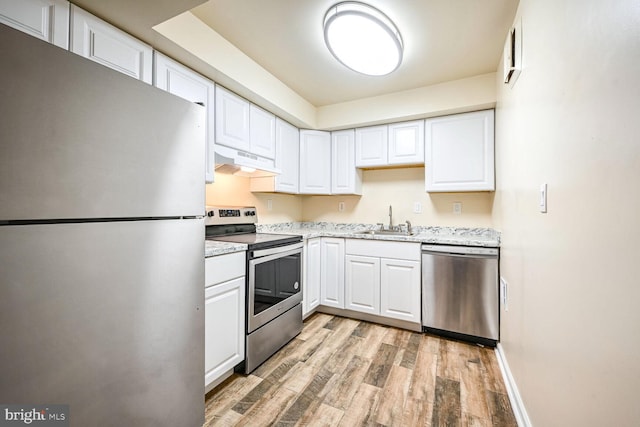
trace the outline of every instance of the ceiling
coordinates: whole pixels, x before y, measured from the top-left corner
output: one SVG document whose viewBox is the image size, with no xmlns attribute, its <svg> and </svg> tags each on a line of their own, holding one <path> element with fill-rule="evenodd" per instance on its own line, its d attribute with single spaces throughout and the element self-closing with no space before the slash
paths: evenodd
<svg viewBox="0 0 640 427">
<path fill-rule="evenodd" d="M 508 28 L 512 24 L 519 0 L 368 0 L 371 5 L 381 10 L 395 22 L 403 37 L 405 48 L 403 63 L 396 71 L 387 76 L 371 77 L 353 72 L 336 61 L 324 45 L 322 20 L 327 9 L 339 0 L 210 0 L 191 10 L 193 14 L 289 87 L 316 107 L 412 89 L 497 71 Z"/>
</svg>

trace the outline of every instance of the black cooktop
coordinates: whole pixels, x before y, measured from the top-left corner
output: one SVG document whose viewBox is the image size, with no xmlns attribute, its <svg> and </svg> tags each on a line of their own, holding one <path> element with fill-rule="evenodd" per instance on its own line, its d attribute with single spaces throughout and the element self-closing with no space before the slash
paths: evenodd
<svg viewBox="0 0 640 427">
<path fill-rule="evenodd" d="M 235 243 L 247 244 L 250 250 L 281 246 L 291 244 L 297 243 L 302 241 L 302 237 L 295 235 L 272 234 L 266 233 L 247 233 L 243 234 L 239 234 L 207 236 L 206 239 L 211 240 Z"/>
</svg>

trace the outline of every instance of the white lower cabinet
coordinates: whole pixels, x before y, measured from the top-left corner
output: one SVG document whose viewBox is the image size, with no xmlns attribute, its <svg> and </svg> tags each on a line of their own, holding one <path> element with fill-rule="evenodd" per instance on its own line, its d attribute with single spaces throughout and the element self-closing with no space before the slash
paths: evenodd
<svg viewBox="0 0 640 427">
<path fill-rule="evenodd" d="M 245 359 L 245 335 L 244 331 L 245 313 L 245 252 L 240 252 L 205 258 L 205 392 L 209 391 L 233 373 L 233 368 Z"/>
<path fill-rule="evenodd" d="M 350 255 L 346 255 L 345 262 L 346 277 L 345 282 L 345 287 L 346 301 L 345 308 L 356 311 L 374 314 L 380 314 L 380 259 L 366 256 Z"/>
<path fill-rule="evenodd" d="M 321 238 L 313 238 L 305 241 L 303 256 L 304 279 L 303 284 L 303 317 L 312 312 L 320 303 L 321 264 Z"/>
<path fill-rule="evenodd" d="M 380 261 L 380 314 L 383 316 L 418 323 L 421 321 L 421 291 L 420 287 L 421 279 L 421 265 L 419 261 L 412 261 L 382 258 Z"/>
<path fill-rule="evenodd" d="M 421 282 L 420 243 L 408 242 L 396 242 L 374 241 L 355 239 L 347 239 L 345 251 L 345 308 L 351 310 L 410 322 L 416 324 L 421 322 L 421 308 L 420 304 Z"/>
<path fill-rule="evenodd" d="M 341 238 L 330 238 L 326 237 L 321 239 L 321 260 L 320 264 L 321 268 L 320 291 L 320 304 L 326 306 L 338 308 L 345 308 L 344 301 L 345 260 L 345 241 Z"/>
</svg>

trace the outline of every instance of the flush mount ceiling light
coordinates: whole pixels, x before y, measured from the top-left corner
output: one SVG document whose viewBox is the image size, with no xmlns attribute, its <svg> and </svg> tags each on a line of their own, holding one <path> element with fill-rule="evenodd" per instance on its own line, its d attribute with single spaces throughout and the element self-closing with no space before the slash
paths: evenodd
<svg viewBox="0 0 640 427">
<path fill-rule="evenodd" d="M 326 12 L 323 23 L 325 43 L 330 51 L 337 60 L 350 69 L 363 74 L 374 76 L 380 76 L 388 74 L 396 70 L 402 61 L 403 49 L 402 38 L 396 26 L 385 14 L 369 5 L 359 2 L 342 2 L 334 5 Z"/>
</svg>

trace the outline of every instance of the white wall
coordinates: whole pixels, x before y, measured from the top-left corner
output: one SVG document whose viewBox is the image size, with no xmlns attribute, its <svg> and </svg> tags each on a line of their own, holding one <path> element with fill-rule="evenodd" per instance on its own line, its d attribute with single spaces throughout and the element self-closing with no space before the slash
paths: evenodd
<svg viewBox="0 0 640 427">
<path fill-rule="evenodd" d="M 520 0 L 519 14 L 523 22 L 524 69 L 513 90 L 498 82 L 496 126 L 497 187 L 494 212 L 495 225 L 502 230 L 501 274 L 509 283 L 509 311 L 501 313 L 502 345 L 533 426 L 634 426 L 640 424 L 640 368 L 638 364 L 640 349 L 640 278 L 638 274 L 640 227 L 640 53 L 640 7 L 637 0 L 595 1 Z M 538 213 L 538 190 L 541 183 L 548 183 L 548 214 Z"/>
</svg>

